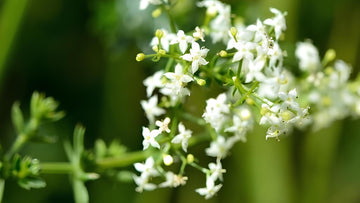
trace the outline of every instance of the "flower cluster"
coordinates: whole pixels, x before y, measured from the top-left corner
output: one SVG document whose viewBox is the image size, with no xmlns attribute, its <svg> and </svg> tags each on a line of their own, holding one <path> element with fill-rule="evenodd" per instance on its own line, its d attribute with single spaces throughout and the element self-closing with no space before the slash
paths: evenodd
<svg viewBox="0 0 360 203">
<path fill-rule="evenodd" d="M 231 6 L 216 0 L 205 0 L 195 4 L 201 8 L 206 8 L 204 24 L 196 27 L 191 31 L 177 30 L 175 25 L 171 23 L 172 30 L 158 29 L 150 44 L 155 53 L 146 55 L 141 53 L 136 56 L 137 62 L 151 57 L 154 62 L 167 58 L 166 66 L 144 80 L 148 100 L 140 101 L 150 125 L 143 127 L 143 150 L 152 150 L 152 155 L 143 163 L 135 163 L 135 169 L 142 174 L 133 176 L 135 182 L 138 186 L 135 191 L 152 190 L 158 187 L 176 187 L 186 184 L 185 168 L 189 166 L 197 169 L 206 175 L 206 187 L 197 189 L 196 192 L 208 198 L 214 196 L 222 187 L 224 170 L 221 161 L 228 156 L 231 148 L 239 141 L 246 142 L 246 136 L 256 124 L 267 128 L 265 139 L 274 138 L 278 140 L 281 135 L 288 134 L 296 127 L 301 129 L 314 122 L 314 128 L 319 129 L 325 127 L 333 121 L 352 114 L 360 115 L 360 93 L 359 82 L 348 82 L 351 68 L 342 61 L 334 61 L 334 54 L 327 54 L 321 63 L 317 48 L 308 42 L 299 42 L 295 53 L 299 61 L 299 69 L 304 73 L 305 79 L 296 80 L 294 75 L 284 67 L 284 58 L 287 54 L 281 48 L 279 42 L 283 38 L 286 27 L 286 13 L 270 7 L 273 17 L 263 20 L 257 19 L 256 23 L 249 25 L 232 23 Z M 194 115 L 183 108 L 187 99 L 191 94 L 191 87 L 198 85 L 208 89 L 212 83 L 219 84 L 224 90 L 215 98 L 208 98 L 202 117 Z M 209 141 L 209 146 L 204 153 L 215 160 L 206 167 L 201 166 L 201 162 L 191 154 L 189 148 L 201 140 Z M 168 16 L 172 4 L 165 1 L 141 0 L 140 8 L 145 9 L 149 3 L 163 9 L 168 9 Z M 206 133 L 198 134 L 189 129 L 187 122 L 202 126 Z M 222 42 L 223 50 L 213 50 L 209 44 Z M 179 166 L 179 171 L 175 172 L 168 167 L 173 164 Z M 162 178 L 163 182 L 155 183 Z M 208 48 L 204 46 L 206 41 Z M 205 135 L 205 139 L 199 138 Z"/>
</svg>

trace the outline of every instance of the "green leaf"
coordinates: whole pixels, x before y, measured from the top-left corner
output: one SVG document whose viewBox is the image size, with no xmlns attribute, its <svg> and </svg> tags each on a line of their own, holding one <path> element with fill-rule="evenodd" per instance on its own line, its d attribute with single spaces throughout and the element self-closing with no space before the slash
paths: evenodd
<svg viewBox="0 0 360 203">
<path fill-rule="evenodd" d="M 13 125 L 14 125 L 16 132 L 20 134 L 21 133 L 24 131 L 24 121 L 23 114 L 20 108 L 20 104 L 19 102 L 15 102 L 12 107 L 11 116 Z"/>
<path fill-rule="evenodd" d="M 29 178 L 24 178 L 19 180 L 18 182 L 19 186 L 21 186 L 23 188 L 28 190 L 33 188 L 35 189 L 39 188 L 43 188 L 46 187 L 46 182 L 43 180 L 39 178 L 31 177 L 27 177 Z"/>
<path fill-rule="evenodd" d="M 84 139 L 85 129 L 81 124 L 77 124 L 75 127 L 74 132 L 74 144 L 73 142 L 74 148 L 74 153 L 79 157 L 80 157 L 84 150 L 84 144 L 83 146 Z"/>
<path fill-rule="evenodd" d="M 75 200 L 76 203 L 85 203 L 89 202 L 89 197 L 87 189 L 85 186 L 85 184 L 81 181 L 77 179 L 74 179 L 73 182 L 73 188 L 74 192 Z"/>
</svg>

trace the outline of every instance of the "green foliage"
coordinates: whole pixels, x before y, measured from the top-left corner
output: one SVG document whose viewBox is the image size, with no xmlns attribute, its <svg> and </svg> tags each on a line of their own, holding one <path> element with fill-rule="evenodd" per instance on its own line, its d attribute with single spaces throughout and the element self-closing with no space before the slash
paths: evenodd
<svg viewBox="0 0 360 203">
<path fill-rule="evenodd" d="M 13 161 L 11 169 L 10 169 L 12 173 L 11 176 L 16 179 L 19 185 L 23 188 L 28 190 L 34 188 L 42 188 L 46 186 L 46 184 L 44 180 L 43 180 L 39 177 L 40 173 L 40 164 L 38 160 L 37 159 L 33 159 L 27 156 L 23 157 L 19 155 L 15 155 L 13 159 Z"/>
</svg>

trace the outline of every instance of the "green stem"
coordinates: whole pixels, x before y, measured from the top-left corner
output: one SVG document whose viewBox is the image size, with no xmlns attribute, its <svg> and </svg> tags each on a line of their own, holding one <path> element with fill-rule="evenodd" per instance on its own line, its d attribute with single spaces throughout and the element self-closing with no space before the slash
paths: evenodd
<svg viewBox="0 0 360 203">
<path fill-rule="evenodd" d="M 145 159 L 151 155 L 151 151 L 147 150 L 148 151 L 140 151 L 127 153 L 121 156 L 117 157 L 110 158 L 106 158 L 96 162 L 99 168 L 106 169 L 114 168 L 123 167 L 131 165 L 136 162 L 141 161 Z"/>
<path fill-rule="evenodd" d="M 246 98 L 250 96 L 250 94 L 252 94 L 254 90 L 258 87 L 259 83 L 257 80 L 252 86 L 246 93 L 246 94 L 243 95 L 242 98 L 241 98 L 233 105 L 236 106 L 241 105 L 245 100 Z M 241 84 L 240 85 L 241 87 Z"/>
<path fill-rule="evenodd" d="M 10 160 L 13 155 L 18 151 L 19 151 L 24 144 L 28 141 L 28 136 L 24 134 L 19 134 L 16 139 L 15 141 L 8 152 L 5 155 L 5 160 Z"/>
<path fill-rule="evenodd" d="M 72 164 L 67 162 L 50 162 L 48 163 L 41 163 L 40 168 L 41 166 L 41 173 L 48 174 L 60 174 L 73 173 L 74 169 Z"/>
<path fill-rule="evenodd" d="M 5 180 L 4 179 L 0 179 L 0 203 L 2 202 L 3 194 L 4 194 L 5 184 Z"/>
<path fill-rule="evenodd" d="M 173 33 L 177 33 L 177 30 L 173 19 L 170 13 L 170 9 L 169 7 L 165 7 L 164 11 L 165 10 L 168 17 L 171 30 Z"/>
<path fill-rule="evenodd" d="M 202 126 L 206 125 L 206 122 L 201 118 L 199 118 L 190 114 L 186 112 L 182 112 L 178 114 L 180 115 L 179 116 L 186 120 L 190 121 L 198 125 Z"/>
</svg>

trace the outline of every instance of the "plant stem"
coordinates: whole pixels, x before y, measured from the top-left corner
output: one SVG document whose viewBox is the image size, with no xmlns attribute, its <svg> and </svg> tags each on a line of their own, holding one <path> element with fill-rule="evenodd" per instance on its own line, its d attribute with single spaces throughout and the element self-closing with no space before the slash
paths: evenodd
<svg viewBox="0 0 360 203">
<path fill-rule="evenodd" d="M 65 162 L 49 162 L 47 163 L 41 163 L 41 173 L 50 174 L 60 174 L 73 173 L 73 167 L 71 163 Z"/>
<path fill-rule="evenodd" d="M 15 141 L 8 152 L 5 155 L 5 160 L 10 160 L 13 155 L 18 151 L 19 151 L 22 146 L 27 142 L 28 138 L 28 136 L 24 134 L 19 134 L 16 139 Z"/>
<path fill-rule="evenodd" d="M 5 184 L 5 180 L 4 179 L 0 179 L 0 203 L 2 202 L 3 194 L 4 194 Z"/>
<path fill-rule="evenodd" d="M 148 151 L 140 151 L 127 153 L 121 156 L 117 157 L 110 158 L 106 158 L 96 162 L 99 168 L 106 169 L 122 167 L 128 166 L 136 162 L 141 161 L 145 159 L 151 155 L 151 151 L 147 150 Z"/>
<path fill-rule="evenodd" d="M 173 19 L 170 13 L 170 8 L 166 7 L 165 7 L 164 11 L 165 10 L 168 17 L 171 30 L 173 33 L 177 33 L 177 30 Z"/>
</svg>

